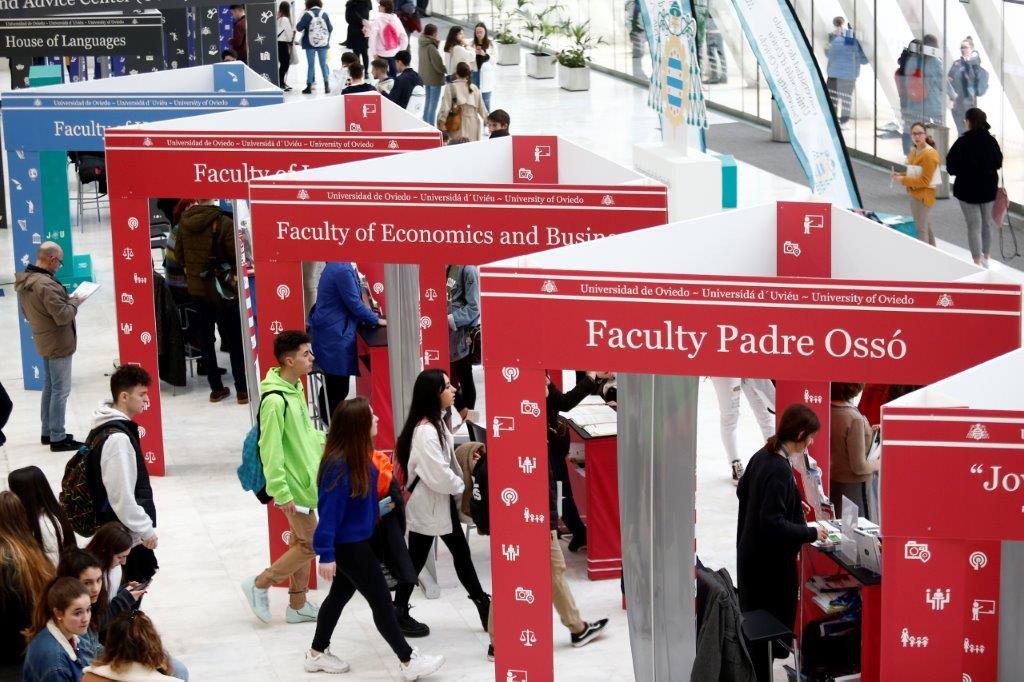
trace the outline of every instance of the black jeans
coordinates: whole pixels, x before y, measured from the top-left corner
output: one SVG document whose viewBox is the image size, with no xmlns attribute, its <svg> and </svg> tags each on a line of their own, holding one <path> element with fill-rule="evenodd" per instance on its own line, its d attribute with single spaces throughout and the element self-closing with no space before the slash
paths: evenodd
<svg viewBox="0 0 1024 682">
<path fill-rule="evenodd" d="M 281 88 L 285 87 L 285 78 L 290 66 L 291 44 L 287 42 L 278 41 L 279 77 L 279 84 Z"/>
<path fill-rule="evenodd" d="M 468 356 L 462 359 L 452 362 L 450 368 L 450 377 L 458 388 L 454 404 L 456 411 L 464 409 L 475 409 L 476 397 L 476 390 L 473 375 L 473 366 Z"/>
<path fill-rule="evenodd" d="M 338 544 L 335 547 L 337 572 L 326 598 L 321 604 L 311 649 L 320 652 L 326 651 L 330 644 L 330 639 L 341 615 L 343 609 L 357 590 L 370 605 L 377 630 L 402 662 L 408 662 L 412 654 L 412 649 L 400 631 L 385 578 L 368 541 Z"/>
<path fill-rule="evenodd" d="M 586 540 L 586 525 L 582 520 L 575 504 L 573 490 L 571 485 L 569 471 L 564 452 L 554 452 L 549 449 L 549 456 L 555 480 L 562 483 L 562 504 L 561 517 L 565 524 L 576 540 Z"/>
<path fill-rule="evenodd" d="M 192 297 L 196 310 L 195 325 L 208 382 L 212 391 L 222 388 L 223 384 L 217 361 L 216 342 L 214 333 L 215 327 L 219 330 L 222 340 L 228 349 L 236 393 L 247 391 L 244 357 L 242 349 L 241 324 L 237 303 L 230 302 L 213 303 L 202 297 Z"/>
<path fill-rule="evenodd" d="M 331 419 L 337 406 L 346 399 L 350 389 L 350 383 L 351 377 L 347 375 L 336 375 L 324 373 L 324 386 L 326 395 L 327 409 L 327 417 L 326 422 L 330 423 Z"/>
<path fill-rule="evenodd" d="M 460 523 L 454 500 L 452 498 L 450 504 L 452 519 L 452 532 L 440 537 L 453 556 L 455 570 L 460 581 L 471 599 L 483 597 L 485 593 L 480 583 L 473 564 L 468 544 Z M 408 535 L 409 553 L 413 563 L 414 573 L 417 577 L 423 568 L 433 544 L 435 537 L 410 531 Z M 399 607 L 407 607 L 415 585 L 399 585 L 395 597 L 395 604 Z"/>
</svg>

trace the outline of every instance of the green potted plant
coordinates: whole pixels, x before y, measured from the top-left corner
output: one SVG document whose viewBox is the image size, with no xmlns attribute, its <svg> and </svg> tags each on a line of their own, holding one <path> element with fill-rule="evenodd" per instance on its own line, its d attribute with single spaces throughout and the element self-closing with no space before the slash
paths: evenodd
<svg viewBox="0 0 1024 682">
<path fill-rule="evenodd" d="M 571 41 L 569 47 L 559 52 L 557 56 L 559 80 L 559 84 L 562 89 L 573 91 L 585 91 L 589 89 L 590 83 L 590 69 L 588 65 L 588 55 L 591 50 L 606 42 L 603 37 L 596 37 L 591 33 L 589 20 L 578 24 L 567 19 L 559 28 L 559 32 Z"/>
<path fill-rule="evenodd" d="M 512 31 L 519 12 L 529 4 L 529 0 L 515 0 L 514 8 L 509 0 L 495 0 L 494 5 L 496 16 L 496 29 L 494 39 L 497 44 L 497 65 L 518 65 L 520 61 L 520 51 L 516 34 Z"/>
<path fill-rule="evenodd" d="M 555 78 L 555 57 L 552 52 L 549 40 L 558 33 L 559 25 L 556 21 L 558 6 L 552 5 L 539 12 L 534 12 L 529 6 L 525 6 L 516 11 L 521 23 L 521 27 L 525 37 L 531 45 L 531 49 L 526 56 L 526 72 L 529 77 L 540 79 Z"/>
</svg>

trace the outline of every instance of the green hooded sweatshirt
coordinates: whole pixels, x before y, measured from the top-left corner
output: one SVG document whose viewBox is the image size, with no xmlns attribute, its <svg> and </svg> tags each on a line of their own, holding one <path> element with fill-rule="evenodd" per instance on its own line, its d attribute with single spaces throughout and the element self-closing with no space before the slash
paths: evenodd
<svg viewBox="0 0 1024 682">
<path fill-rule="evenodd" d="M 306 401 L 301 381 L 291 385 L 280 376 L 279 367 L 270 369 L 260 385 L 261 395 L 266 396 L 260 405 L 260 432 L 259 449 L 266 479 L 266 491 L 279 506 L 293 501 L 298 505 L 315 509 L 317 505 L 317 476 L 326 436 L 314 427 L 308 414 Z M 266 395 L 267 391 L 279 391 L 282 395 Z"/>
</svg>

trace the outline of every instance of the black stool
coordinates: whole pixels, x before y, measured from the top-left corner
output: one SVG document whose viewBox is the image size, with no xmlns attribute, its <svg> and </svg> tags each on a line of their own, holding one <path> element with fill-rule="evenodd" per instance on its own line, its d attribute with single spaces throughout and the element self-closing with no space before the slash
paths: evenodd
<svg viewBox="0 0 1024 682">
<path fill-rule="evenodd" d="M 745 638 L 750 645 L 767 644 L 767 662 L 768 680 L 772 679 L 773 660 L 774 660 L 772 644 L 777 641 L 785 648 L 790 649 L 789 643 L 793 640 L 795 636 L 792 630 L 779 621 L 776 617 L 766 610 L 755 610 L 741 613 L 741 629 Z M 755 670 L 760 666 L 754 660 Z"/>
</svg>

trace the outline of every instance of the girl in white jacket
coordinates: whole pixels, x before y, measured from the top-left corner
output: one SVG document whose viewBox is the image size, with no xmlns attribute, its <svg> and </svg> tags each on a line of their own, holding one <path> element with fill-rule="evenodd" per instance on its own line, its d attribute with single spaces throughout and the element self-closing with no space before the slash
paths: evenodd
<svg viewBox="0 0 1024 682">
<path fill-rule="evenodd" d="M 477 608 L 483 630 L 487 630 L 490 596 L 482 589 L 471 558 L 469 547 L 458 517 L 457 499 L 465 490 L 461 468 L 454 456 L 453 437 L 441 417 L 454 403 L 455 390 L 443 370 L 431 369 L 420 373 L 414 385 L 409 413 L 396 444 L 396 454 L 405 474 L 406 489 L 410 494 L 406 507 L 409 553 L 417 576 L 422 569 L 436 537 L 440 537 L 452 554 L 458 578 Z M 400 585 L 396 591 L 395 607 L 399 614 L 407 614 L 413 586 Z"/>
</svg>

